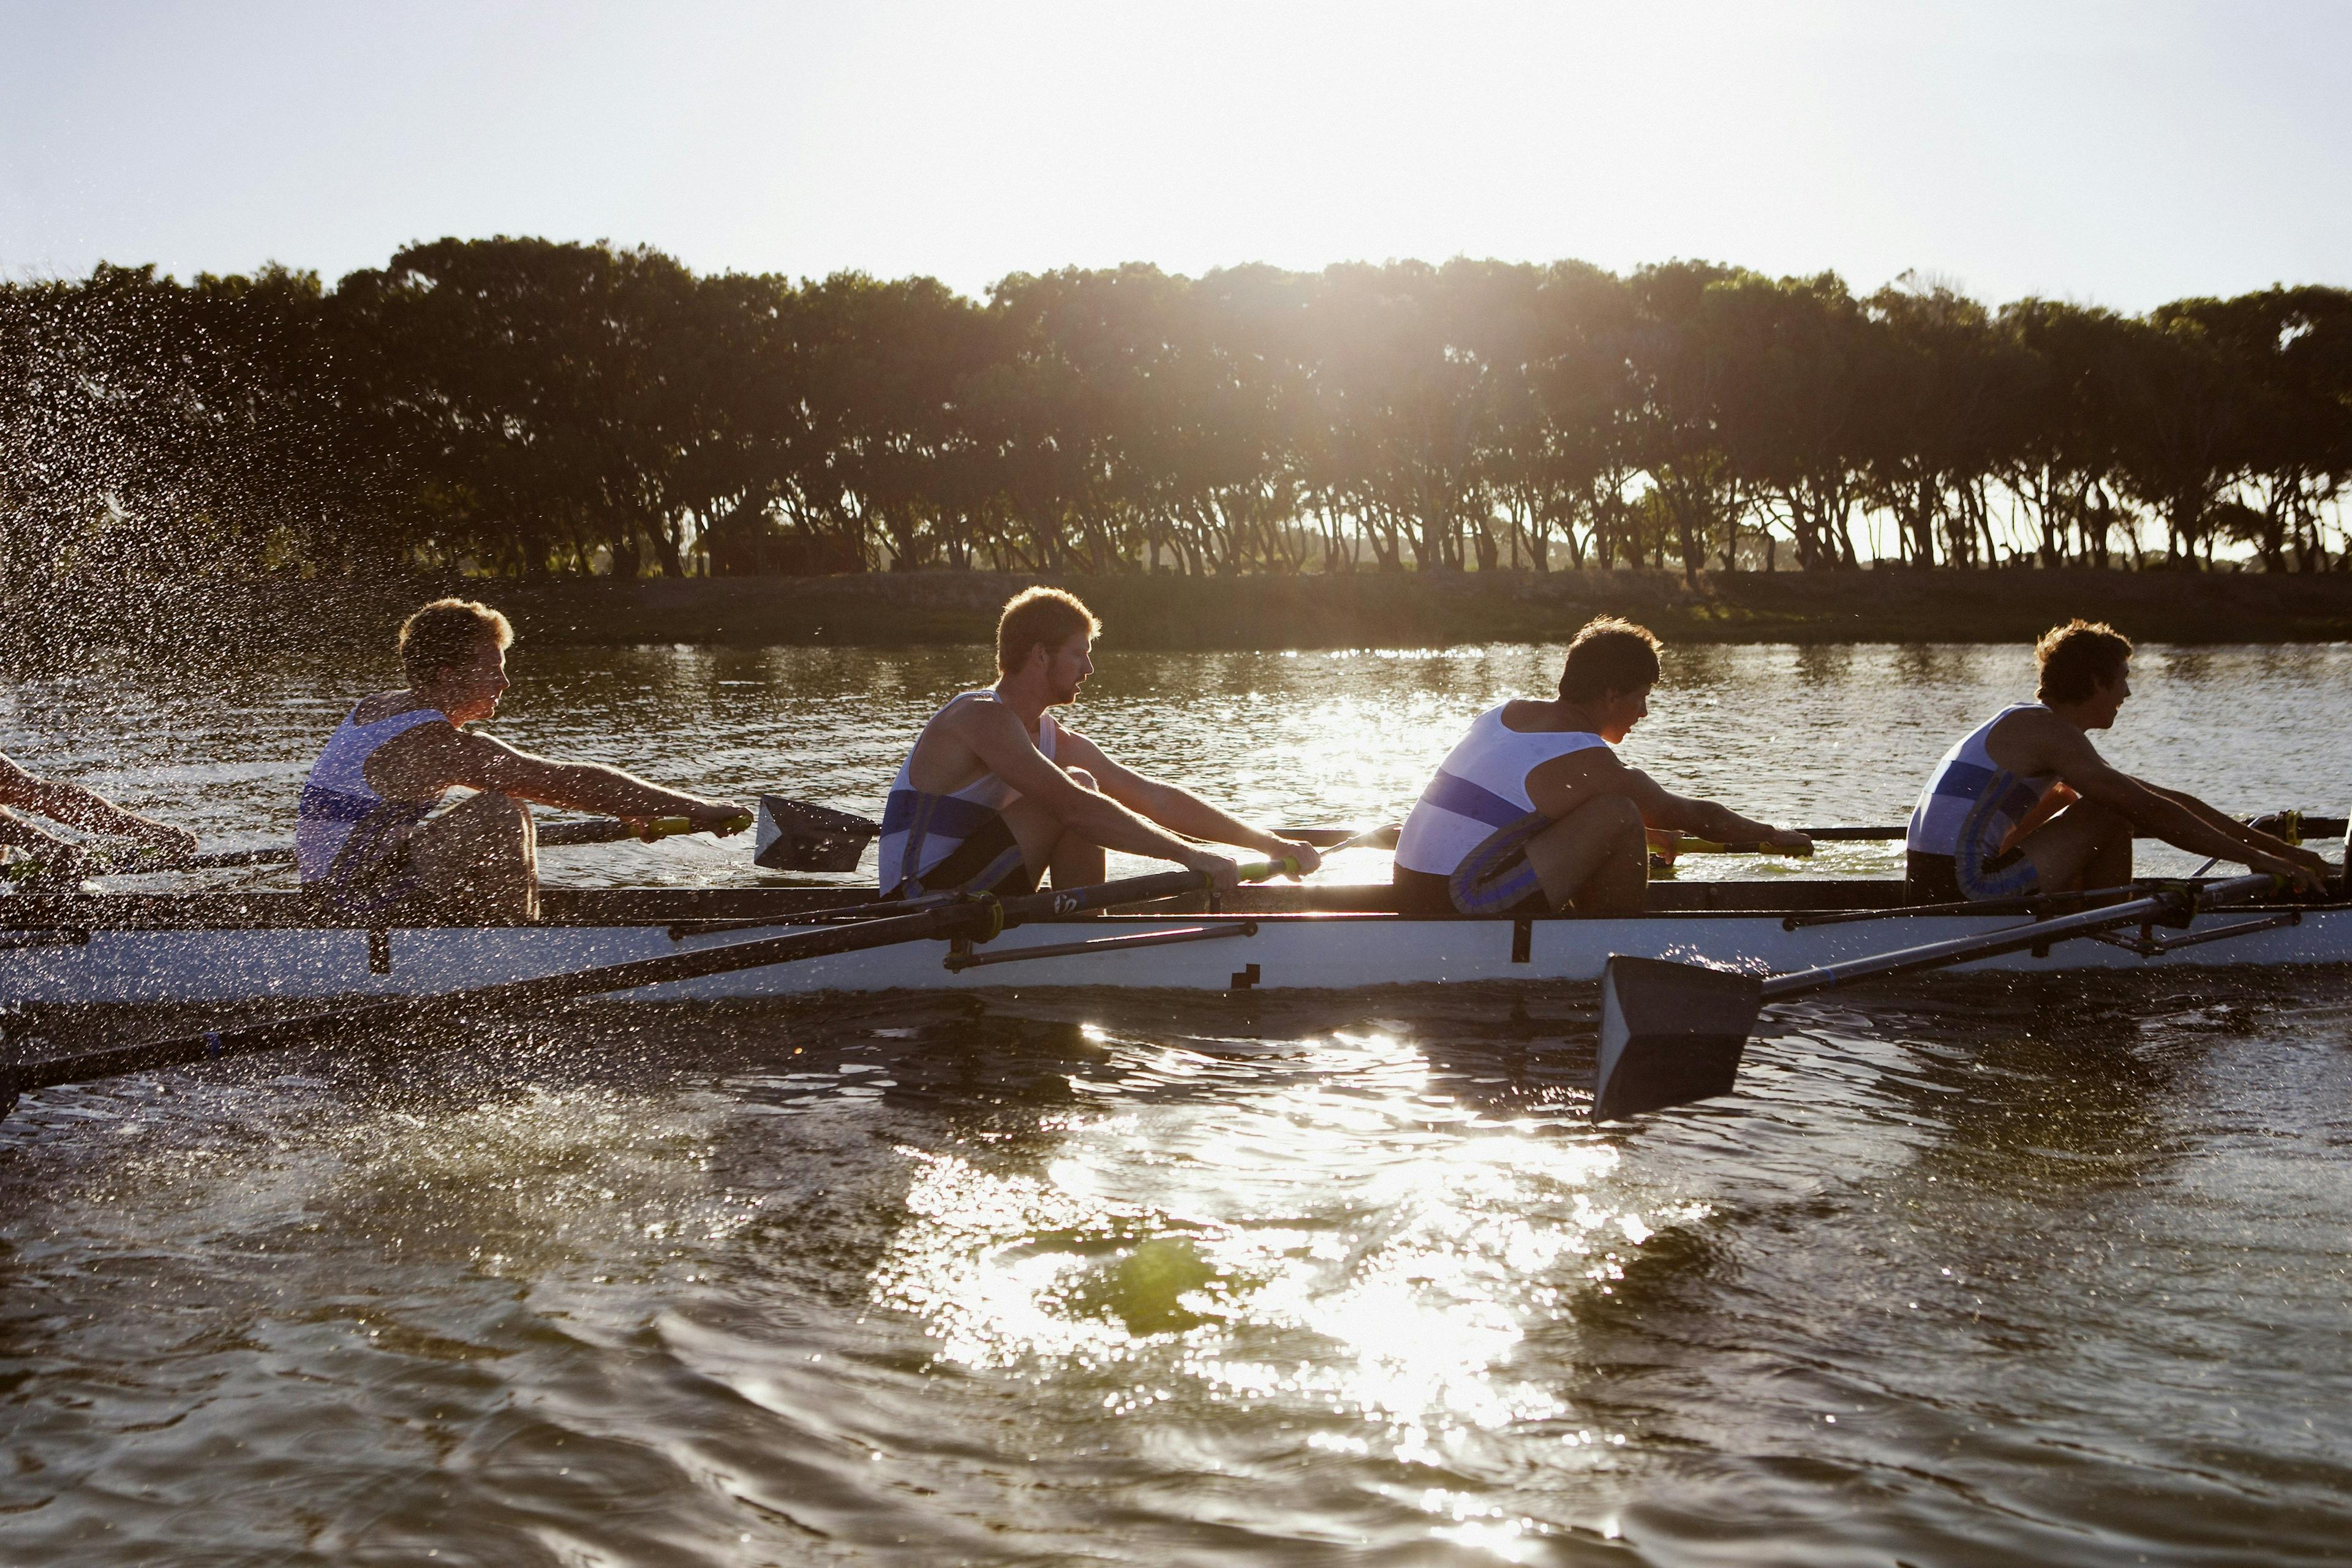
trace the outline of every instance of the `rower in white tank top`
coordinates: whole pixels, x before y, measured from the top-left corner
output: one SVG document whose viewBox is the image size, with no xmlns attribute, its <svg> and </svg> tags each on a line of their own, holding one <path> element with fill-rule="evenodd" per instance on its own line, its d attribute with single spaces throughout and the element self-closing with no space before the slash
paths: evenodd
<svg viewBox="0 0 2352 1568">
<path fill-rule="evenodd" d="M 398 900 L 414 889 L 397 879 L 374 876 L 388 858 L 397 854 L 409 831 L 430 812 L 436 801 L 387 799 L 367 783 L 365 763 L 384 743 L 425 723 L 449 722 L 442 710 L 429 707 L 410 708 L 369 723 L 358 722 L 356 706 L 332 733 L 310 770 L 299 800 L 296 841 L 298 871 L 301 883 L 363 914 Z"/>
<path fill-rule="evenodd" d="M 940 890 L 992 890 L 1024 866 L 1021 849 L 1001 814 L 1020 795 L 994 773 L 985 773 L 950 793 L 936 794 L 912 788 L 911 769 L 920 733 L 894 778 L 884 810 L 878 852 L 877 882 L 884 896 L 915 897 Z M 1042 713 L 1033 738 L 1045 759 L 1054 761 L 1058 728 L 1050 713 Z M 939 712 L 974 699 L 998 700 L 996 692 L 984 689 L 961 693 Z"/>
<path fill-rule="evenodd" d="M 1481 713 L 1443 763 L 1402 826 L 1394 856 L 1398 869 L 1449 880 L 1454 907 L 1462 913 L 1480 913 L 1511 908 L 1542 893 L 1534 868 L 1519 852 L 1528 838 L 1552 825 L 1550 818 L 1536 809 L 1525 782 L 1535 769 L 1561 756 L 1608 744 L 1601 736 L 1588 731 L 1513 731 L 1503 721 L 1506 703 Z"/>
<path fill-rule="evenodd" d="M 2015 714 L 2050 711 L 2043 703 L 2011 704 L 1955 743 L 1939 762 L 1918 797 L 1906 830 L 1907 855 L 1950 862 L 1950 878 L 1963 898 L 1973 900 L 2011 898 L 2035 890 L 2039 876 L 2032 863 L 2015 851 L 2003 855 L 2002 847 L 2014 828 L 2031 814 L 2059 779 L 2055 773 L 2019 775 L 2002 767 L 1990 754 L 1988 742 L 1996 728 Z M 1942 867 L 1917 868 L 1922 881 Z"/>
</svg>

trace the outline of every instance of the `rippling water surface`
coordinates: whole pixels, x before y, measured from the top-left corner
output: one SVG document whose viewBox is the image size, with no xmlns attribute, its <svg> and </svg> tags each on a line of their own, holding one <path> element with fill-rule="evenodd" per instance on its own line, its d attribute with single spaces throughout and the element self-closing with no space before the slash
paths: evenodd
<svg viewBox="0 0 2352 1568">
<path fill-rule="evenodd" d="M 1595 1133 L 1578 1119 L 1592 1047 L 1590 993 L 1414 989 L 1349 997 L 962 996 L 656 1012 L 585 1006 L 389 1039 L 367 1067 L 291 1057 L 40 1095 L 0 1127 L 0 1560 L 12 1563 L 2311 1563 L 2352 1561 L 2352 1229 L 2351 987 L 2343 974 L 2213 972 L 2068 982 L 1941 977 L 1777 1012 L 1737 1099 Z M 1368 822 L 1393 816 L 1479 706 L 1549 684 L 1559 650 L 1502 647 L 1437 655 L 1106 655 L 1076 722 L 1113 750 L 1270 821 Z M 978 652 L 524 649 L 499 734 L 719 793 L 778 789 L 871 810 L 920 716 L 987 672 Z M 2022 650 L 1849 648 L 1680 651 L 1631 755 L 1669 781 L 1787 822 L 1894 822 L 1948 740 L 2031 682 Z M 0 749 L 233 842 L 283 840 L 299 772 L 341 707 L 387 672 L 314 665 L 219 682 L 98 669 L 0 698 Z M 2110 754 L 2238 808 L 2342 809 L 2352 651 L 2331 648 L 2148 650 Z M 676 843 L 562 852 L 562 880 L 713 883 L 752 879 L 740 848 Z M 1865 845 L 1824 857 L 1819 870 L 1884 875 L 1893 856 Z"/>
</svg>

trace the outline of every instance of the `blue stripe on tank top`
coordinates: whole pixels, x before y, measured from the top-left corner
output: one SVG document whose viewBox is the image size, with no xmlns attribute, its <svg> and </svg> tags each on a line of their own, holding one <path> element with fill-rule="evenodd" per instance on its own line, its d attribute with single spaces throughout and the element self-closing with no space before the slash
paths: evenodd
<svg viewBox="0 0 2352 1568">
<path fill-rule="evenodd" d="M 1975 801 L 1996 775 L 1994 770 L 1955 760 L 1947 765 L 1937 781 L 1933 794 Z"/>
<path fill-rule="evenodd" d="M 366 820 L 389 802 L 321 785 L 306 784 L 298 798 L 298 817 L 315 822 L 356 824 Z"/>
<path fill-rule="evenodd" d="M 1528 808 L 1516 804 L 1475 784 L 1439 769 L 1421 798 L 1437 808 L 1499 828 L 1511 826 L 1528 815 Z"/>
<path fill-rule="evenodd" d="M 1980 804 L 1995 781 L 2006 775 L 2013 780 L 1991 808 L 1999 815 L 2013 820 L 2024 816 L 2042 798 L 2030 785 L 1993 769 L 1956 762 L 1945 770 L 1933 793 L 1937 795 L 1966 801 L 1973 805 Z"/>
<path fill-rule="evenodd" d="M 908 830 L 919 807 L 928 803 L 930 819 L 926 826 L 927 833 L 938 833 L 961 838 L 969 837 L 999 814 L 992 808 L 954 795 L 927 795 L 926 792 L 905 789 L 892 791 L 887 799 L 880 832 L 887 837 Z"/>
</svg>

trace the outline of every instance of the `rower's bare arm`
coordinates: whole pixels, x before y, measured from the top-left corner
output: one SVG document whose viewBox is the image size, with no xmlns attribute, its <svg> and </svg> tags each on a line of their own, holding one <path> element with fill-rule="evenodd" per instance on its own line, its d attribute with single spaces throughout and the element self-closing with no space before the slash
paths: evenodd
<svg viewBox="0 0 2352 1568">
<path fill-rule="evenodd" d="M 606 764 L 559 762 L 520 751 L 495 738 L 453 728 L 430 734 L 446 760 L 442 782 L 460 787 L 496 792 L 545 805 L 642 823 L 667 816 L 686 816 L 700 830 L 723 834 L 740 830 L 740 805 L 667 789 Z"/>
<path fill-rule="evenodd" d="M 1632 800 L 1648 827 L 1683 832 L 1724 844 L 1768 844 L 1802 853 L 1812 847 L 1807 837 L 1744 816 L 1716 802 L 1676 795 L 1601 748 L 1587 748 L 1538 766 L 1528 779 L 1530 798 L 1537 809 L 1559 821 L 1596 798 L 1618 795 Z"/>
<path fill-rule="evenodd" d="M 1678 795 L 1654 785 L 1660 804 L 1654 817 L 1645 809 L 1644 825 L 1676 829 L 1712 842 L 1736 846 L 1766 845 L 1801 854 L 1811 854 L 1812 842 L 1805 834 L 1747 817 L 1718 802 Z"/>
<path fill-rule="evenodd" d="M 4 754 L 0 754 L 0 807 L 8 807 L 26 805 L 26 792 L 36 781 L 33 775 L 25 771 Z"/>
<path fill-rule="evenodd" d="M 2302 865 L 2326 878 L 2336 869 L 2326 858 L 2310 850 L 2231 817 L 2192 795 L 2140 781 L 2152 792 L 2189 811 L 2205 824 L 2249 848 Z"/>
<path fill-rule="evenodd" d="M 0 758 L 0 806 L 16 807 L 92 833 L 124 837 L 176 853 L 190 853 L 198 846 L 194 834 L 124 810 L 81 786 L 33 775 L 5 758 Z M 54 838 L 25 823 L 25 829 L 45 843 Z"/>
<path fill-rule="evenodd" d="M 1297 861 L 1301 876 L 1318 869 L 1321 857 L 1310 845 L 1285 838 L 1230 816 L 1181 786 L 1139 774 L 1111 759 L 1084 736 L 1064 729 L 1057 750 L 1057 758 L 1067 765 L 1083 767 L 1094 775 L 1104 793 L 1139 815 L 1177 834 L 1210 842 L 1250 848 L 1277 859 L 1287 857 Z"/>
<path fill-rule="evenodd" d="M 1036 801 L 1065 826 L 1106 848 L 1166 860 L 1214 876 L 1222 887 L 1234 885 L 1233 860 L 1166 833 L 1109 795 L 1083 788 L 1055 761 L 1044 756 L 1013 711 L 1000 701 L 976 701 L 965 704 L 948 717 L 958 737 L 970 747 L 986 767 L 1024 797 Z M 1100 752 L 1087 745 L 1080 754 L 1099 761 Z M 1070 765 L 1088 766 L 1073 755 Z"/>
<path fill-rule="evenodd" d="M 2086 740 L 2075 735 L 2074 747 L 2061 746 L 2057 770 L 2063 781 L 2086 800 L 2107 805 L 2126 818 L 2137 831 L 2189 852 L 2246 864 L 2251 869 L 2273 873 L 2315 891 L 2325 889 L 2326 868 L 2315 856 L 2304 860 L 2249 842 L 2242 834 L 2212 825 L 2175 798 L 2106 763 Z"/>
<path fill-rule="evenodd" d="M 65 847 L 67 841 L 45 830 L 5 806 L 0 806 L 0 843 L 33 852 L 37 858 L 46 857 Z"/>
</svg>

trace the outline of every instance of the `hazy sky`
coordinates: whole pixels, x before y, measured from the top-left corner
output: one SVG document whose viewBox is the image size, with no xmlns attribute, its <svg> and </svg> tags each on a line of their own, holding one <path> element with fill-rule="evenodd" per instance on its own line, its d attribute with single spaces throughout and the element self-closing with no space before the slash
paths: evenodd
<svg viewBox="0 0 2352 1568">
<path fill-rule="evenodd" d="M 1835 268 L 1864 291 L 1915 268 L 1995 300 L 2037 292 L 2126 308 L 2286 281 L 2352 282 L 2352 4 L 1717 5 L 1330 5 L 771 4 L 165 4 L 0 0 L 0 273 L 79 274 L 100 258 L 190 276 L 278 260 L 339 277 L 415 239 L 505 233 L 656 245 L 701 270 L 929 272 L 973 292 L 1008 271 L 1145 259 L 1181 272 L 1257 259 L 1294 268 L 1397 257 L 1580 258 L 1616 268 L 1681 256 L 1732 261 L 1778 274 Z"/>
</svg>

